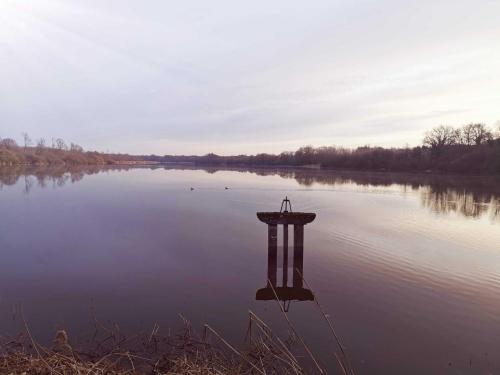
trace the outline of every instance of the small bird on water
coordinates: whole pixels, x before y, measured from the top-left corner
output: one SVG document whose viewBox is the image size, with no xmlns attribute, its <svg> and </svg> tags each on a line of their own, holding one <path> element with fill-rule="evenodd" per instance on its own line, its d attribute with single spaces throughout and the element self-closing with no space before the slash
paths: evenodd
<svg viewBox="0 0 500 375">
<path fill-rule="evenodd" d="M 189 189 L 192 191 L 195 189 L 192 187 Z"/>
</svg>

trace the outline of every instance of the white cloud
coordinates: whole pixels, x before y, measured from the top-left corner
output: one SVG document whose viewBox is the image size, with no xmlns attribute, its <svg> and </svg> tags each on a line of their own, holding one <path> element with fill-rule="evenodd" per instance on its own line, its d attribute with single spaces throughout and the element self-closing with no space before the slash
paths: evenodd
<svg viewBox="0 0 500 375">
<path fill-rule="evenodd" d="M 147 153 L 276 152 L 306 144 L 342 144 L 350 146 L 361 144 L 396 145 L 417 144 L 426 129 L 440 123 L 460 124 L 469 121 L 482 121 L 492 125 L 499 118 L 500 86 L 500 25 L 497 20 L 500 3 L 486 0 L 479 6 L 473 1 L 421 1 L 412 3 L 395 1 L 317 1 L 310 5 L 299 1 L 247 2 L 156 1 L 38 0 L 24 1 L 4 0 L 0 4 L 0 83 L 0 136 L 19 136 L 21 131 L 28 131 L 35 137 L 61 136 L 90 148 Z"/>
</svg>

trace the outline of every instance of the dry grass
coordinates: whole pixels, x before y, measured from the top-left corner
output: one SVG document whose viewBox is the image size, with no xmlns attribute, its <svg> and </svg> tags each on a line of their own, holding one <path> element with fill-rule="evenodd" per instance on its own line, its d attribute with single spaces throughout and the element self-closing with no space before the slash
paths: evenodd
<svg viewBox="0 0 500 375">
<path fill-rule="evenodd" d="M 237 375 L 254 374 L 302 374 L 306 372 L 291 351 L 291 346 L 275 336 L 267 325 L 250 311 L 246 350 L 238 350 L 228 342 L 212 327 L 205 325 L 202 338 L 196 334 L 187 320 L 181 316 L 183 325 L 177 334 L 164 336 L 158 334 L 160 328 L 156 324 L 150 333 L 127 337 L 121 334 L 117 325 L 107 327 L 95 320 L 96 331 L 92 340 L 92 349 L 78 350 L 72 348 L 65 332 L 58 330 L 53 344 L 50 348 L 40 345 L 32 337 L 27 324 L 22 334 L 14 338 L 0 338 L 0 374 L 145 374 L 233 374 Z"/>
</svg>

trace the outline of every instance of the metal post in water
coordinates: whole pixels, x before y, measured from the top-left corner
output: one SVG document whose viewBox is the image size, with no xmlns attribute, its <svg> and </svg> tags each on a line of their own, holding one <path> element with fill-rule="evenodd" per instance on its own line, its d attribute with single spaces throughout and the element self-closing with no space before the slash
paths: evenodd
<svg viewBox="0 0 500 375">
<path fill-rule="evenodd" d="M 290 200 L 286 197 L 281 204 L 281 208 L 279 212 L 258 212 L 257 215 L 260 220 L 268 225 L 268 262 L 267 287 L 258 290 L 256 294 L 256 300 L 272 300 L 277 298 L 285 303 L 286 301 L 297 300 L 301 301 L 310 300 L 315 300 L 311 290 L 303 288 L 303 281 L 302 277 L 303 273 L 304 247 L 304 226 L 314 220 L 316 216 L 316 213 L 293 212 Z M 277 279 L 278 225 L 283 225 L 283 272 L 282 279 L 283 285 L 279 287 L 276 286 Z M 289 225 L 293 225 L 294 236 L 293 253 L 293 284 L 290 288 L 288 285 L 288 263 L 289 229 Z"/>
</svg>

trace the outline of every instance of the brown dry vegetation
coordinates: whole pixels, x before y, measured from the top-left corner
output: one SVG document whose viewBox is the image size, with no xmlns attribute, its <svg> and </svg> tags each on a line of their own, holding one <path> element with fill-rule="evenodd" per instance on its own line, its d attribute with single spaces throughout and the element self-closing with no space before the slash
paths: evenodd
<svg viewBox="0 0 500 375">
<path fill-rule="evenodd" d="M 91 151 L 84 151 L 82 147 L 72 143 L 68 147 L 62 139 L 58 139 L 54 141 L 52 146 L 47 146 L 44 140 L 39 140 L 37 145 L 33 146 L 29 138 L 25 142 L 24 146 L 18 145 L 16 141 L 10 138 L 0 138 L 0 166 L 28 165 L 43 166 L 65 165 L 69 166 L 76 165 L 98 165 L 131 163 L 145 163 L 144 157 L 138 156 L 133 156 L 125 154 L 108 154 Z"/>
<path fill-rule="evenodd" d="M 137 164 L 166 163 L 187 163 L 203 165 L 242 166 L 312 166 L 341 170 L 412 172 L 440 172 L 464 174 L 500 175 L 500 129 L 495 131 L 482 124 L 469 124 L 458 128 L 447 126 L 439 126 L 426 133 L 421 147 L 389 148 L 365 146 L 352 149 L 330 146 L 320 147 L 304 146 L 293 152 L 283 152 L 279 154 L 269 154 L 222 156 L 211 153 L 203 156 L 167 155 L 162 156 L 152 155 L 107 154 L 95 152 L 85 152 L 80 146 L 73 144 L 68 145 L 61 139 L 56 139 L 49 148 L 42 138 L 35 147 L 26 133 L 24 146 L 20 146 L 11 138 L 0 139 L 0 166 L 5 165 L 10 166 L 19 164 L 34 165 L 53 165 L 57 164 L 72 165 Z"/>
<path fill-rule="evenodd" d="M 150 333 L 130 336 L 124 336 L 116 325 L 106 326 L 95 320 L 96 329 L 90 344 L 86 349 L 73 348 L 65 331 L 57 331 L 52 347 L 44 347 L 34 340 L 26 323 L 25 330 L 15 338 L 0 338 L 0 374 L 7 374 L 197 374 L 288 374 L 323 373 L 323 369 L 305 361 L 299 362 L 297 352 L 294 348 L 299 341 L 293 332 L 287 340 L 282 340 L 255 314 L 250 311 L 245 350 L 237 349 L 225 340 L 219 333 L 206 324 L 201 335 L 197 334 L 186 319 L 181 316 L 183 326 L 176 335 L 163 336 L 159 334 L 159 326 L 155 324 Z M 341 370 L 345 374 L 354 372 Z"/>
<path fill-rule="evenodd" d="M 94 152 L 89 152 L 51 149 L 51 148 L 40 150 L 32 147 L 26 148 L 19 147 L 11 148 L 0 147 L 0 165 L 6 166 L 21 165 L 55 165 L 59 164 L 74 165 L 102 165 L 110 163 L 110 158 L 105 155 Z"/>
<path fill-rule="evenodd" d="M 210 154 L 203 156 L 165 156 L 160 161 L 177 162 L 189 162 L 202 165 L 244 166 L 312 166 L 340 170 L 376 171 L 411 172 L 442 172 L 458 174 L 467 174 L 500 175 L 500 129 L 496 132 L 481 124 L 469 124 L 459 128 L 455 128 L 447 126 L 439 126 L 426 133 L 422 146 L 399 148 L 389 148 L 365 146 L 352 149 L 330 146 L 320 147 L 304 146 L 293 152 L 283 152 L 279 154 L 268 154 L 225 156 Z"/>
</svg>

